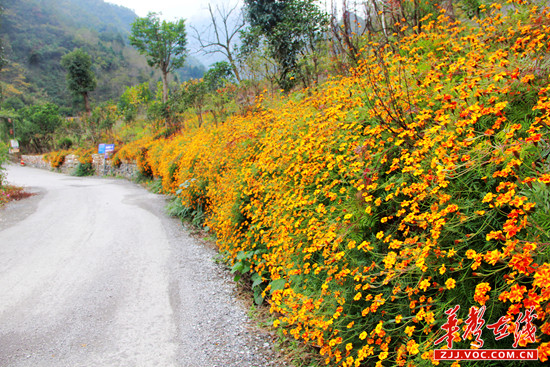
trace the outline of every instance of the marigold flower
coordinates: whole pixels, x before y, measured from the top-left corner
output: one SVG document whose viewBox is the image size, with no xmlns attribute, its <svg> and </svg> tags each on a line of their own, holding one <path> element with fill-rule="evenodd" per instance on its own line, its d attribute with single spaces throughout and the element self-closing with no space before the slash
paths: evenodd
<svg viewBox="0 0 550 367">
<path fill-rule="evenodd" d="M 485 254 L 484 259 L 486 262 L 492 265 L 495 265 L 498 260 L 499 260 L 501 255 L 499 251 L 497 250 L 492 250 L 494 251 L 490 251 Z"/>
<path fill-rule="evenodd" d="M 424 290 L 422 291 L 426 291 L 428 287 L 431 283 L 430 280 L 426 279 L 423 279 L 420 283 L 418 287 L 418 288 Z"/>
<path fill-rule="evenodd" d="M 413 332 L 414 332 L 415 328 L 414 324 L 413 326 L 407 326 L 405 329 L 405 334 L 409 336 L 410 337 L 411 337 Z"/>
<path fill-rule="evenodd" d="M 419 353 L 418 344 L 413 340 L 409 340 L 407 343 L 407 344 L 406 348 L 410 355 L 415 355 Z"/>
<path fill-rule="evenodd" d="M 485 294 L 491 290 L 489 283 L 483 282 L 485 283 L 480 283 L 476 286 L 475 290 L 474 299 L 477 302 L 481 305 L 484 305 L 485 303 L 489 298 L 490 297 Z"/>
<path fill-rule="evenodd" d="M 456 282 L 453 278 L 449 278 L 445 283 L 445 285 L 447 289 L 451 289 L 455 288 Z"/>
<path fill-rule="evenodd" d="M 546 263 L 542 264 L 544 265 L 539 266 L 534 275 L 534 280 L 533 285 L 542 288 L 546 288 L 544 289 L 550 288 L 550 264 Z"/>
<path fill-rule="evenodd" d="M 540 344 L 537 349 L 538 349 L 539 359 L 541 362 L 545 362 L 549 359 L 550 355 L 550 342 L 546 342 Z"/>
</svg>

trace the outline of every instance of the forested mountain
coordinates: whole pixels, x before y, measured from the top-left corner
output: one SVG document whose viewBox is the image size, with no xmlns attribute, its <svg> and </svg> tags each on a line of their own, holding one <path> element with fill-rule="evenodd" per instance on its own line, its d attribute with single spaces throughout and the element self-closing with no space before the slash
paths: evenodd
<svg viewBox="0 0 550 367">
<path fill-rule="evenodd" d="M 147 81 L 157 81 L 160 75 L 148 66 L 144 57 L 139 55 L 127 42 L 131 23 L 137 16 L 132 10 L 116 5 L 106 3 L 102 0 L 3 0 L 3 11 L 0 28 L 7 64 L 0 75 L 2 90 L 1 96 L 3 107 L 16 109 L 25 104 L 48 101 L 67 107 L 72 107 L 73 103 L 78 103 L 66 88 L 65 71 L 60 65 L 61 57 L 76 48 L 81 48 L 92 57 L 92 61 L 97 81 L 97 89 L 90 95 L 93 101 L 98 102 L 118 98 L 126 87 Z M 177 73 L 180 80 L 201 76 L 205 68 L 197 61 L 189 57 L 187 65 Z"/>
</svg>

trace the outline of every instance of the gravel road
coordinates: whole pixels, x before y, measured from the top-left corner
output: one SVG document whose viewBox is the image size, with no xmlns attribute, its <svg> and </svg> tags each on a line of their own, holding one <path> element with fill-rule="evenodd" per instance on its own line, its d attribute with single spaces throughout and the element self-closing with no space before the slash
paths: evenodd
<svg viewBox="0 0 550 367">
<path fill-rule="evenodd" d="M 227 271 L 213 261 L 214 251 L 198 243 L 185 232 L 178 220 L 164 214 L 165 199 L 125 180 L 96 178 L 77 178 L 36 169 L 11 165 L 8 169 L 8 182 L 29 188 L 36 196 L 0 208 L 0 366 L 18 367 L 23 366 L 200 366 L 284 366 L 272 347 L 271 335 L 253 327 L 242 304 L 234 297 L 234 285 Z"/>
</svg>

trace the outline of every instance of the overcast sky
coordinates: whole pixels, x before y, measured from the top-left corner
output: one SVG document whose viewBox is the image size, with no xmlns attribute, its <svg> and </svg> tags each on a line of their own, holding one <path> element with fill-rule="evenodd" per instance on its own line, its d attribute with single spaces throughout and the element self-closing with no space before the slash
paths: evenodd
<svg viewBox="0 0 550 367">
<path fill-rule="evenodd" d="M 193 22 L 209 16 L 207 9 L 209 3 L 231 4 L 242 3 L 242 0 L 157 0 L 106 0 L 106 2 L 124 6 L 135 11 L 138 16 L 142 17 L 146 16 L 149 12 L 153 12 L 162 13 L 162 18 L 169 20 L 179 19 L 183 18 Z"/>
<path fill-rule="evenodd" d="M 210 20 L 208 9 L 208 4 L 217 5 L 224 9 L 229 9 L 236 5 L 242 6 L 244 0 L 105 0 L 106 2 L 123 6 L 132 10 L 140 17 L 144 17 L 150 12 L 162 13 L 161 18 L 169 21 L 173 21 L 177 19 L 186 19 L 186 25 L 195 27 L 201 31 L 207 31 Z M 189 48 L 193 56 L 200 56 L 201 61 L 207 66 L 214 62 L 224 60 L 219 54 L 209 55 L 202 55 L 199 51 L 198 43 L 194 39 L 194 33 L 188 27 Z M 338 3 L 342 0 L 320 0 L 319 3 L 329 7 L 332 2 Z M 201 35 L 208 40 L 208 34 Z"/>
<path fill-rule="evenodd" d="M 237 4 L 242 4 L 244 0 L 105 0 L 106 2 L 123 6 L 132 10 L 140 17 L 144 17 L 150 12 L 162 13 L 161 18 L 169 21 L 173 21 L 177 19 L 186 19 L 186 26 L 194 26 L 201 30 L 205 30 L 210 23 L 208 8 L 210 2 L 212 5 L 219 4 L 225 8 L 231 7 Z M 199 50 L 198 44 L 194 38 L 194 33 L 188 28 L 188 47 L 192 55 L 198 57 L 207 66 L 214 62 L 224 60 L 219 54 L 209 55 L 203 55 Z"/>
</svg>

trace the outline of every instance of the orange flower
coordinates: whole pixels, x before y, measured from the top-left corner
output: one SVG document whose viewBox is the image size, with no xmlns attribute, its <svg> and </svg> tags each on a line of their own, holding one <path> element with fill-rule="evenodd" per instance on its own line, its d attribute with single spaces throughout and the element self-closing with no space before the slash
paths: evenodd
<svg viewBox="0 0 550 367">
<path fill-rule="evenodd" d="M 535 272 L 533 285 L 536 286 L 543 288 L 550 288 L 550 264 L 546 263 L 542 264 L 544 265 L 539 266 Z"/>
<path fill-rule="evenodd" d="M 550 355 L 550 342 L 546 342 L 540 344 L 537 349 L 538 349 L 539 359 L 541 362 L 545 362 L 549 359 Z"/>
<path fill-rule="evenodd" d="M 523 299 L 523 295 L 526 291 L 527 290 L 525 286 L 519 286 L 518 284 L 514 284 L 511 289 L 508 295 L 508 299 L 512 302 L 519 302 Z"/>
<path fill-rule="evenodd" d="M 489 298 L 490 297 L 485 294 L 491 290 L 489 283 L 483 282 L 485 283 L 480 283 L 476 286 L 475 290 L 474 299 L 477 302 L 481 305 L 484 305 Z"/>
</svg>

